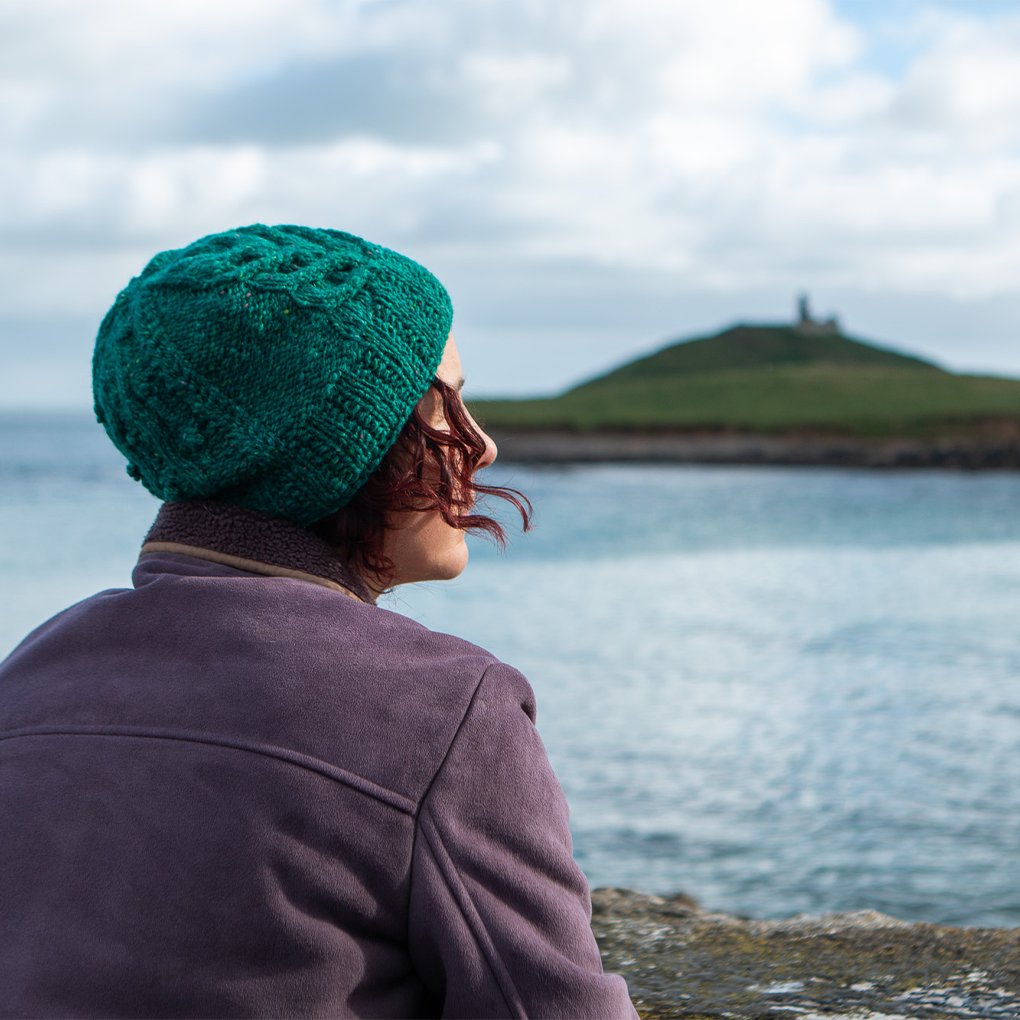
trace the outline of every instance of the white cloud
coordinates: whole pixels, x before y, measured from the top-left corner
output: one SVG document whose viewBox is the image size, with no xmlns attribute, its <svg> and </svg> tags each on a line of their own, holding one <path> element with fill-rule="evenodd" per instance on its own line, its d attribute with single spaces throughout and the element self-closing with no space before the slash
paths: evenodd
<svg viewBox="0 0 1020 1020">
<path fill-rule="evenodd" d="M 101 312 L 126 263 L 210 231 L 254 220 L 306 222 L 352 229 L 443 265 L 586 266 L 655 273 L 688 291 L 794 290 L 804 285 L 977 298 L 1017 292 L 1020 187 L 1020 7 L 1010 2 L 992 19 L 914 5 L 915 17 L 900 20 L 916 54 L 898 77 L 870 67 L 868 31 L 838 15 L 826 0 L 686 0 L 487 0 L 486 4 L 433 0 L 180 0 L 142 4 L 128 0 L 35 0 L 0 6 L 0 109 L 6 125 L 0 151 L 0 256 L 12 277 L 0 313 L 37 301 L 39 314 Z M 31 281 L 57 281 L 44 296 Z"/>
<path fill-rule="evenodd" d="M 1014 16 L 999 18 L 992 24 L 964 18 L 928 17 L 919 27 L 930 39 L 930 44 L 912 66 L 889 109 L 894 124 L 902 130 L 932 135 L 977 153 L 1020 142 L 1020 61 L 1020 13 L 1012 3 L 1002 6 Z"/>
</svg>

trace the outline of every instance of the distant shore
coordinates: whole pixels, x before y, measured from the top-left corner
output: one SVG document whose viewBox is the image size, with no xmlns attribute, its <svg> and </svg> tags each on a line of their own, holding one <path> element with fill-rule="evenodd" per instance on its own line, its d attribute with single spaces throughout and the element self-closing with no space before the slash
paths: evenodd
<svg viewBox="0 0 1020 1020">
<path fill-rule="evenodd" d="M 834 466 L 901 468 L 1020 469 L 1020 438 L 965 438 L 930 441 L 910 438 L 867 439 L 862 437 L 815 434 L 772 435 L 723 431 L 619 430 L 589 431 L 490 428 L 503 462 L 542 464 L 603 463 L 691 463 L 698 464 Z"/>
</svg>

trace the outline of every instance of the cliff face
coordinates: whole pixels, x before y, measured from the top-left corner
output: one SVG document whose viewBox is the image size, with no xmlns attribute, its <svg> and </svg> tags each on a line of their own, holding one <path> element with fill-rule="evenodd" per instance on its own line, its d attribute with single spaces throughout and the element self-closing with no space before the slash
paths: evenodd
<svg viewBox="0 0 1020 1020">
<path fill-rule="evenodd" d="M 949 1017 L 1020 1018 L 1020 930 L 955 928 L 932 924 L 903 922 L 872 911 L 804 917 L 781 921 L 755 921 L 702 911 L 694 901 L 682 895 L 669 900 L 620 889 L 601 889 L 593 892 L 593 926 L 606 970 L 624 974 L 641 1017 L 834 1018 L 873 1020 L 896 1017 L 939 1018 Z"/>
</svg>

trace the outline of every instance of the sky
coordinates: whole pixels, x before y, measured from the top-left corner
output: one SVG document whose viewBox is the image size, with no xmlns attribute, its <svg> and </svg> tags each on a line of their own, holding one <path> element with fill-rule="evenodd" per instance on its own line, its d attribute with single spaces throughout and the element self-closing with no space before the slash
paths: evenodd
<svg viewBox="0 0 1020 1020">
<path fill-rule="evenodd" d="M 348 230 L 408 254 L 433 270 L 451 292 L 470 395 L 550 394 L 675 340 L 708 334 L 735 322 L 789 322 L 802 290 L 820 315 L 838 314 L 848 334 L 929 357 L 957 370 L 1020 376 L 1020 0 L 712 0 L 22 0 L 0 2 L 0 408 L 89 408 L 89 363 L 96 327 L 118 291 L 158 252 L 246 222 L 299 223 Z"/>
</svg>

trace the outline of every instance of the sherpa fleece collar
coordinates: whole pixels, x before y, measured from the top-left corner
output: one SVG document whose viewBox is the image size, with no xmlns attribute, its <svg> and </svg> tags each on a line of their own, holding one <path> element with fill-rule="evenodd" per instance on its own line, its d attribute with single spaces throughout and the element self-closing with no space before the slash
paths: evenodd
<svg viewBox="0 0 1020 1020">
<path fill-rule="evenodd" d="M 297 524 L 262 512 L 219 501 L 164 502 L 142 546 L 141 555 L 152 553 L 175 553 L 215 562 L 251 573 L 300 579 L 336 590 L 364 602 L 373 603 L 374 598 L 362 579 L 338 557 L 324 540 Z"/>
</svg>

